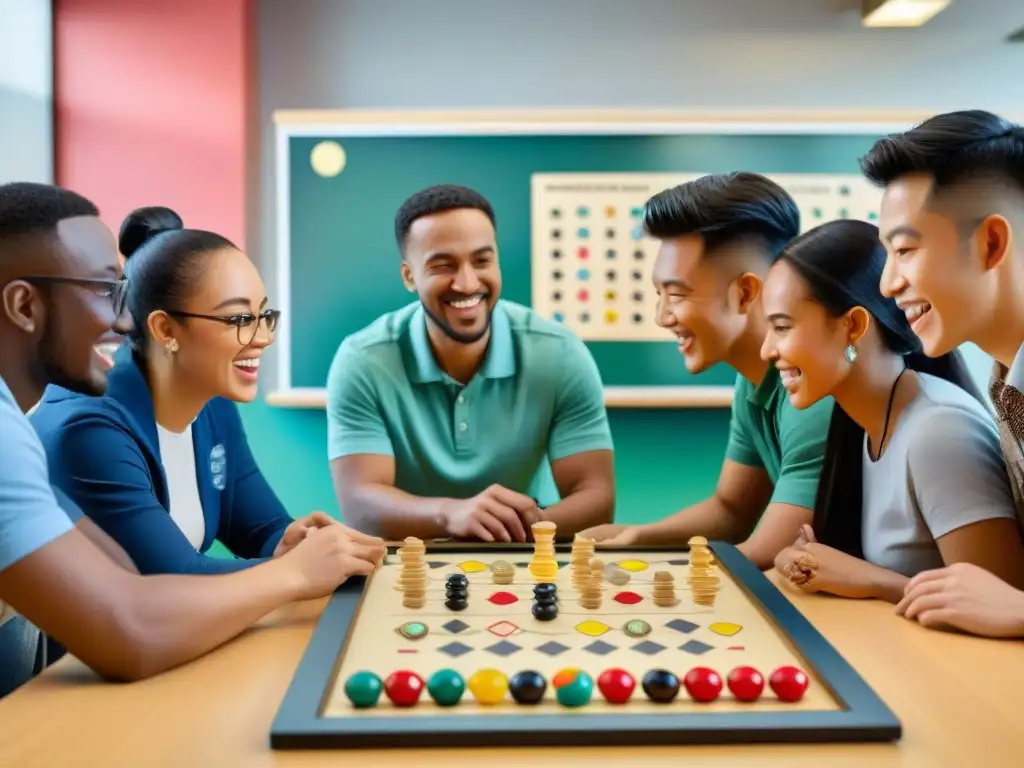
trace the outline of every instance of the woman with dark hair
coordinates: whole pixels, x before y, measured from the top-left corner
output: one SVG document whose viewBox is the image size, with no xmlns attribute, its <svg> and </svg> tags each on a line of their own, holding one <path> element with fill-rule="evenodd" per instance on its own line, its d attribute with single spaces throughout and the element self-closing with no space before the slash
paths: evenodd
<svg viewBox="0 0 1024 768">
<path fill-rule="evenodd" d="M 892 300 L 881 296 L 879 284 L 886 257 L 876 226 L 860 221 L 842 220 L 821 225 L 791 242 L 773 265 L 764 286 L 764 305 L 769 327 L 761 355 L 778 368 L 792 404 L 803 409 L 829 396 L 835 400 L 812 526 L 804 526 L 795 543 L 777 556 L 776 568 L 802 588 L 856 598 L 874 597 L 897 603 L 909 578 L 922 571 L 958 562 L 971 562 L 1017 585 L 1024 585 L 1024 545 L 995 425 L 957 352 L 933 359 L 923 356 L 908 319 Z"/>
<path fill-rule="evenodd" d="M 238 570 L 286 553 L 314 529 L 341 524 L 321 511 L 293 521 L 262 475 L 249 448 L 236 403 L 252 402 L 257 393 L 261 356 L 272 340 L 280 312 L 269 307 L 264 284 L 250 259 L 222 235 L 187 228 L 171 209 L 142 208 L 129 215 L 120 230 L 119 247 L 126 260 L 123 328 L 129 340 L 116 352 L 105 395 L 93 398 L 51 386 L 31 419 L 46 449 L 52 481 L 125 550 L 141 573 L 220 573 Z M 375 553 L 382 540 L 350 530 L 352 539 Z M 215 541 L 222 543 L 235 559 L 206 555 Z"/>
</svg>

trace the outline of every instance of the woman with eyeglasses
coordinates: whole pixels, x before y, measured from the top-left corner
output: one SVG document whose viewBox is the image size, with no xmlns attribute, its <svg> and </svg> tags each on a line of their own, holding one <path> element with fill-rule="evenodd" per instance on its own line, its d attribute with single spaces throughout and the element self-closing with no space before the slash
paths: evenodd
<svg viewBox="0 0 1024 768">
<path fill-rule="evenodd" d="M 236 403 L 251 402 L 257 395 L 261 357 L 272 341 L 280 313 L 270 307 L 261 277 L 250 259 L 222 235 L 186 228 L 175 212 L 159 207 L 134 210 L 123 223 L 118 242 L 125 260 L 125 281 L 112 299 L 128 340 L 116 353 L 104 395 L 92 397 L 52 386 L 31 418 L 47 450 L 52 481 L 129 553 L 141 573 L 221 573 L 240 569 L 287 552 L 305 537 L 308 529 L 339 524 L 321 511 L 296 521 L 291 518 L 262 475 L 249 448 Z M 206 555 L 215 541 L 221 542 L 236 558 L 223 558 Z"/>
</svg>

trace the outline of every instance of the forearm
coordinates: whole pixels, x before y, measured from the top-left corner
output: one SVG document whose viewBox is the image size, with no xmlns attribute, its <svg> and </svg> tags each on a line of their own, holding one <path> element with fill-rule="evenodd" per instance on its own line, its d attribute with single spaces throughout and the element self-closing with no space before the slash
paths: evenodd
<svg viewBox="0 0 1024 768">
<path fill-rule="evenodd" d="M 881 600 L 894 604 L 899 603 L 902 598 L 909 579 L 901 574 L 874 565 L 865 561 L 871 586 L 868 597 Z"/>
<path fill-rule="evenodd" d="M 707 499 L 662 520 L 641 526 L 639 532 L 638 543 L 644 545 L 684 545 L 692 536 L 702 536 L 710 540 L 715 539 L 734 542 L 743 538 L 747 532 L 738 517 L 723 503 L 715 495 Z"/>
<path fill-rule="evenodd" d="M 454 500 L 449 498 L 435 497 L 418 497 L 391 486 L 374 483 L 364 483 L 342 496 L 341 503 L 344 518 L 352 526 L 366 533 L 386 539 L 397 540 L 410 536 L 422 539 L 441 538 L 448 536 L 443 517 L 443 507 Z"/>
<path fill-rule="evenodd" d="M 132 661 L 125 676 L 129 679 L 145 678 L 197 658 L 237 636 L 264 616 L 284 604 L 300 597 L 301 587 L 289 566 L 280 559 L 241 572 L 210 577 L 176 576 L 156 576 L 132 579 L 121 621 L 124 627 L 125 646 L 116 650 Z"/>
<path fill-rule="evenodd" d="M 614 510 L 614 492 L 608 488 L 593 487 L 579 490 L 566 496 L 557 503 L 544 510 L 544 518 L 557 524 L 557 538 L 571 538 L 577 533 L 588 528 L 612 522 Z"/>
</svg>

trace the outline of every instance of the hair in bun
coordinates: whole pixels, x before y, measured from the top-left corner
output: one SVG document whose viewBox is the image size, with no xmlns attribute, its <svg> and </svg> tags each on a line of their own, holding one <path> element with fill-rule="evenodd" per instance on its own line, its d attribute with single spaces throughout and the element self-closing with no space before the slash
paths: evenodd
<svg viewBox="0 0 1024 768">
<path fill-rule="evenodd" d="M 179 215 L 170 208 L 157 206 L 138 208 L 129 214 L 121 225 L 118 242 L 120 252 L 127 259 L 145 243 L 161 233 L 169 231 L 180 230 L 184 228 L 183 222 Z"/>
</svg>

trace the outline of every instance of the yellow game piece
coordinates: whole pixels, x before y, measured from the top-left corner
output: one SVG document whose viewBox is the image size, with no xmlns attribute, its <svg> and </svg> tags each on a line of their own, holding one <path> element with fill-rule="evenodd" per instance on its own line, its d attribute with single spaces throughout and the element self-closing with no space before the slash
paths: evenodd
<svg viewBox="0 0 1024 768">
<path fill-rule="evenodd" d="M 471 693 L 478 702 L 491 705 L 499 703 L 504 697 L 508 689 L 508 680 L 499 670 L 487 668 L 478 671 L 469 678 L 467 685 Z"/>
<path fill-rule="evenodd" d="M 737 624 L 728 622 L 716 622 L 709 625 L 709 629 L 717 634 L 729 637 L 734 635 L 741 631 L 743 627 Z"/>
<path fill-rule="evenodd" d="M 634 560 L 624 560 L 617 563 L 619 567 L 627 571 L 634 572 L 638 572 L 646 570 L 648 567 L 648 563 L 638 560 Z"/>
<path fill-rule="evenodd" d="M 460 563 L 458 567 L 465 573 L 475 573 L 484 571 L 488 569 L 487 565 L 479 561 L 471 560 Z"/>
<path fill-rule="evenodd" d="M 609 630 L 609 626 L 601 622 L 594 620 L 586 620 L 575 626 L 575 629 L 583 634 L 594 637 L 600 636 Z"/>
</svg>

